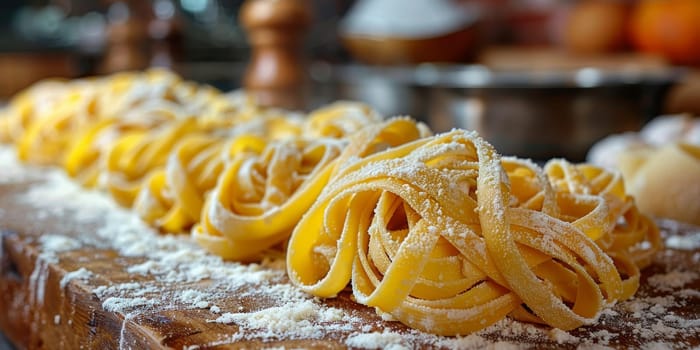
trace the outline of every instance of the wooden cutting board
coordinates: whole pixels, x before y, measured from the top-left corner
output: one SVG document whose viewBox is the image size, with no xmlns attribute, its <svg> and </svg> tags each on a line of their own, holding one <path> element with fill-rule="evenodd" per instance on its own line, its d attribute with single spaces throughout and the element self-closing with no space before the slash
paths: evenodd
<svg viewBox="0 0 700 350">
<path fill-rule="evenodd" d="M 667 241 L 672 247 L 660 253 L 651 267 L 644 271 L 641 288 L 634 299 L 620 303 L 604 312 L 596 324 L 568 332 L 507 320 L 476 334 L 458 338 L 438 337 L 411 330 L 397 322 L 385 321 L 372 309 L 355 304 L 347 290 L 336 299 L 320 300 L 306 296 L 287 283 L 282 258 L 274 254 L 261 264 L 242 264 L 223 262 L 201 251 L 185 236 L 160 236 L 145 228 L 132 214 L 117 207 L 101 194 L 83 190 L 71 183 L 57 170 L 28 168 L 12 163 L 6 151 L 0 158 L 0 226 L 2 233 L 0 263 L 0 328 L 19 349 L 68 349 L 89 348 L 112 349 L 163 349 L 306 348 L 386 347 L 399 344 L 405 348 L 480 348 L 494 344 L 528 348 L 575 348 L 579 346 L 640 347 L 654 345 L 670 348 L 688 348 L 700 346 L 700 301 L 699 250 L 700 228 L 669 221 L 659 221 Z"/>
</svg>

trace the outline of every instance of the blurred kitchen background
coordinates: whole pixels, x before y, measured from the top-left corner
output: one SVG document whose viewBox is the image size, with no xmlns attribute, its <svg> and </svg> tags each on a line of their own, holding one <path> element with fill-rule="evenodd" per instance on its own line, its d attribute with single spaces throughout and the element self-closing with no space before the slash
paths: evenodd
<svg viewBox="0 0 700 350">
<path fill-rule="evenodd" d="M 302 47 L 309 94 L 302 107 L 308 109 L 340 99 L 363 100 L 387 115 L 406 114 L 427 122 L 437 131 L 460 127 L 478 130 L 503 153 L 543 159 L 559 155 L 580 161 L 592 143 L 611 133 L 640 129 L 647 120 L 664 113 L 700 113 L 700 86 L 695 70 L 700 64 L 700 0 L 310 0 L 303 3 L 314 13 Z M 238 13 L 245 0 L 1 0 L 0 9 L 0 99 L 6 99 L 33 82 L 48 77 L 79 77 L 154 66 L 168 67 L 193 80 L 208 83 L 225 90 L 239 89 L 252 51 Z M 305 0 L 259 0 L 273 2 Z"/>
</svg>

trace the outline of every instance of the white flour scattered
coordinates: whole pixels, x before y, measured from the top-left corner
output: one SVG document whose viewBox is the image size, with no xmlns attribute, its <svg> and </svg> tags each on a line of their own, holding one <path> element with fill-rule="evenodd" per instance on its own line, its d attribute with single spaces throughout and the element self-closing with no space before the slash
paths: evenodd
<svg viewBox="0 0 700 350">
<path fill-rule="evenodd" d="M 206 300 L 210 297 L 210 294 L 197 290 L 192 289 L 188 289 L 178 293 L 176 296 L 176 299 L 186 305 L 189 305 L 193 307 L 202 309 L 209 308 L 210 301 Z"/>
<path fill-rule="evenodd" d="M 591 340 L 595 340 L 596 345 L 597 344 L 603 345 L 607 345 L 611 342 L 610 341 L 617 338 L 617 335 L 613 334 L 606 330 L 600 330 L 591 333 Z"/>
<path fill-rule="evenodd" d="M 29 281 L 30 285 L 30 291 L 33 293 L 31 301 L 37 305 L 43 305 L 45 293 L 46 283 L 49 273 L 49 265 L 59 261 L 57 254 L 77 249 L 81 247 L 80 242 L 72 238 L 60 235 L 52 234 L 44 234 L 39 239 L 41 252 L 38 256 Z"/>
<path fill-rule="evenodd" d="M 123 296 L 127 295 L 136 296 L 143 296 L 144 294 L 156 292 L 159 289 L 152 287 L 146 286 L 139 283 L 133 282 L 129 282 L 110 286 L 101 286 L 94 289 L 92 293 L 96 294 L 99 298 L 103 298 L 107 296 Z"/>
<path fill-rule="evenodd" d="M 80 243 L 74 239 L 65 236 L 53 234 L 44 234 L 39 239 L 41 252 L 38 256 L 33 270 L 30 276 L 29 282 L 32 295 L 30 301 L 36 305 L 44 305 L 46 283 L 50 272 L 49 265 L 59 261 L 57 254 L 77 249 L 81 247 Z M 29 306 L 24 310 L 29 313 Z"/>
<path fill-rule="evenodd" d="M 281 306 L 269 308 L 250 313 L 225 313 L 216 319 L 216 323 L 235 323 L 245 329 L 257 332 L 257 336 L 266 339 L 277 338 L 281 335 L 296 337 L 309 337 L 317 339 L 323 337 L 326 331 L 321 327 L 319 327 L 319 323 L 336 322 L 340 321 L 353 322 L 345 319 L 344 311 L 333 308 L 326 308 L 315 302 L 308 300 L 303 302 L 286 304 Z M 346 330 L 352 329 L 349 323 Z"/>
<path fill-rule="evenodd" d="M 690 289 L 683 289 L 679 291 L 674 294 L 682 298 L 700 298 L 700 290 Z"/>
<path fill-rule="evenodd" d="M 567 332 L 557 328 L 554 328 L 549 331 L 550 338 L 556 342 L 560 344 L 565 343 L 574 343 L 579 341 L 580 339 L 577 337 L 572 335 Z"/>
<path fill-rule="evenodd" d="M 671 271 L 665 274 L 659 274 L 652 276 L 648 280 L 648 282 L 657 289 L 663 291 L 669 292 L 675 289 L 678 289 L 693 281 L 697 280 L 699 276 L 697 272 L 689 271 L 685 272 L 677 271 Z"/>
<path fill-rule="evenodd" d="M 492 347 L 495 349 L 501 348 L 506 349 L 512 349 L 518 346 L 516 344 L 510 343 L 504 341 L 495 343 L 484 338 L 476 334 L 473 334 L 465 337 L 447 338 L 439 339 L 435 344 L 438 346 L 450 349 L 463 349 L 467 350 L 476 349 L 482 349 Z"/>
<path fill-rule="evenodd" d="M 672 236 L 668 237 L 665 241 L 667 247 L 670 248 L 682 250 L 695 250 L 700 249 L 700 232 L 695 232 L 697 233 L 687 236 Z"/>
<path fill-rule="evenodd" d="M 404 337 L 399 333 L 385 331 L 383 332 L 377 332 L 362 334 L 358 334 L 352 335 L 346 339 L 345 344 L 346 346 L 367 349 L 380 349 L 378 348 L 387 349 L 410 349 L 405 343 Z"/>
<path fill-rule="evenodd" d="M 272 256 L 258 264 L 243 264 L 227 262 L 202 250 L 189 236 L 159 235 L 132 213 L 119 207 L 106 194 L 83 189 L 57 170 L 43 169 L 39 172 L 19 164 L 7 147 L 0 147 L 0 184 L 24 181 L 29 178 L 47 180 L 31 187 L 27 192 L 17 195 L 17 199 L 37 209 L 34 215 L 39 219 L 60 217 L 70 232 L 54 232 L 41 236 L 37 243 L 41 252 L 30 278 L 33 303 L 43 304 L 50 263 L 58 262 L 63 254 L 86 247 L 115 250 L 122 256 L 135 259 L 125 270 L 133 279 L 110 285 L 96 285 L 95 273 L 82 268 L 65 275 L 60 283 L 63 288 L 76 278 L 91 287 L 105 310 L 124 314 L 123 330 L 140 313 L 184 308 L 199 309 L 211 312 L 210 322 L 237 324 L 239 331 L 202 347 L 229 344 L 240 340 L 325 339 L 332 335 L 347 346 L 362 348 L 416 348 L 428 343 L 443 348 L 478 349 L 486 347 L 517 348 L 523 341 L 535 344 L 542 339 L 554 344 L 572 344 L 582 349 L 615 346 L 621 337 L 606 330 L 597 330 L 584 337 L 578 330 L 568 332 L 505 319 L 477 333 L 462 337 L 441 337 L 413 330 L 401 331 L 383 328 L 393 323 L 378 321 L 369 324 L 348 311 L 333 307 L 300 291 L 286 282 L 284 257 Z M 696 271 L 679 271 L 671 269 L 648 278 L 650 287 L 662 292 L 674 291 L 672 295 L 652 297 L 641 294 L 601 313 L 600 322 L 631 322 L 633 333 L 626 336 L 644 340 L 644 348 L 685 347 L 677 341 L 678 337 L 698 337 L 699 320 L 685 318 L 677 311 L 699 300 L 700 292 L 689 286 L 699 277 Z M 238 297 L 259 300 L 260 304 L 254 307 L 246 305 L 231 305 L 224 301 L 235 293 Z M 679 249 L 693 249 L 684 240 Z M 61 322 L 60 316 L 54 319 L 55 324 Z"/>
<path fill-rule="evenodd" d="M 665 242 L 666 247 L 679 250 L 696 250 L 700 249 L 700 230 L 696 230 L 680 237 L 677 233 L 680 229 L 681 223 L 670 220 L 660 220 L 659 223 L 668 233 Z"/>
<path fill-rule="evenodd" d="M 2 171 L 2 175 L 0 177 L 0 184 L 9 184 L 24 181 L 35 178 L 41 175 L 40 169 L 36 168 L 27 168 L 19 165 L 14 148 L 8 147 L 4 145 L 0 144 L 0 161 Z"/>
<path fill-rule="evenodd" d="M 285 302 L 281 305 L 250 312 L 226 312 L 211 322 L 228 324 L 234 323 L 256 338 L 265 339 L 273 339 L 278 338 L 283 334 L 287 337 L 321 339 L 328 331 L 351 331 L 362 321 L 347 314 L 342 309 L 324 306 L 316 299 L 304 293 L 298 289 L 288 284 L 277 284 L 267 287 L 269 293 L 279 297 Z"/>
<path fill-rule="evenodd" d="M 257 337 L 262 332 L 272 336 L 283 330 L 292 330 L 295 326 L 304 325 L 295 330 L 298 338 L 314 336 L 322 338 L 325 332 L 317 327 L 317 322 L 336 323 L 328 327 L 349 330 L 355 320 L 339 309 L 325 306 L 319 300 L 312 298 L 289 284 L 279 284 L 285 277 L 284 258 L 279 255 L 271 257 L 258 264 L 242 264 L 227 262 L 204 251 L 187 236 L 160 235 L 130 212 L 119 207 L 105 194 L 83 189 L 56 169 L 47 169 L 42 178 L 45 182 L 33 186 L 17 198 L 36 209 L 36 216 L 42 218 L 61 217 L 66 224 L 75 223 L 75 233 L 80 233 L 83 226 L 91 227 L 93 234 L 80 234 L 74 238 L 64 234 L 45 234 L 39 239 L 40 257 L 31 278 L 35 301 L 42 304 L 49 263 L 57 262 L 61 253 L 89 246 L 116 250 L 122 256 L 143 258 L 142 262 L 129 266 L 125 272 L 152 277 L 148 283 L 130 282 L 115 285 L 94 287 L 93 293 L 102 300 L 102 307 L 107 311 L 125 314 L 125 323 L 133 319 L 136 314 L 148 310 L 180 308 L 184 305 L 227 315 L 239 315 L 238 320 L 246 323 L 250 332 L 241 332 L 238 337 Z M 225 298 L 231 292 L 247 293 L 267 299 L 279 305 L 249 313 L 224 309 L 212 304 Z M 4 173 L 0 174 L 2 181 L 25 181 L 24 172 L 27 168 L 20 164 L 4 148 L 0 155 L 0 161 L 13 164 L 2 164 L 14 169 L 11 180 Z M 83 268 L 66 274 L 61 283 L 62 288 L 74 279 L 89 280 L 93 273 Z M 205 280 L 213 280 L 210 284 L 198 285 L 197 289 L 186 286 Z M 294 323 L 284 323 L 288 316 L 293 318 Z"/>
<path fill-rule="evenodd" d="M 39 238 L 39 242 L 41 245 L 42 252 L 46 254 L 57 253 L 79 249 L 82 245 L 79 241 L 73 238 L 65 236 L 52 234 L 44 234 Z"/>
<path fill-rule="evenodd" d="M 637 318 L 645 317 L 645 313 L 650 312 L 654 314 L 661 314 L 666 312 L 666 308 L 679 306 L 674 297 L 665 296 L 663 297 L 640 297 L 625 301 L 620 304 L 620 308 L 628 312 L 632 313 L 631 316 Z"/>
<path fill-rule="evenodd" d="M 137 298 L 130 298 L 108 297 L 102 304 L 102 306 L 106 311 L 124 313 L 126 310 L 138 307 L 149 306 L 153 306 L 158 304 L 158 301 L 153 299 L 149 299 L 141 297 Z"/>
<path fill-rule="evenodd" d="M 93 275 L 93 273 L 82 266 L 81 268 L 75 271 L 69 272 L 64 275 L 61 280 L 59 284 L 61 289 L 65 288 L 68 283 L 73 280 L 86 280 L 90 279 Z"/>
</svg>

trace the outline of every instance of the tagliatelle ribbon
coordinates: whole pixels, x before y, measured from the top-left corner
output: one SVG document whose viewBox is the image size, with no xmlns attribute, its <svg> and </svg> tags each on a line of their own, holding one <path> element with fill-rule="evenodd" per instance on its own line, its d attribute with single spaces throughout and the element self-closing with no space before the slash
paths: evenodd
<svg viewBox="0 0 700 350">
<path fill-rule="evenodd" d="M 310 137 L 322 137 L 341 138 L 346 137 L 364 128 L 368 125 L 380 123 L 383 119 L 379 114 L 366 104 L 356 102 L 340 101 L 320 108 L 310 113 L 305 122 L 305 131 L 308 132 Z"/>
<path fill-rule="evenodd" d="M 173 123 L 167 124 L 155 130 L 134 132 L 121 137 L 113 146 L 107 155 L 105 178 L 107 188 L 117 203 L 126 207 L 131 207 L 133 202 L 137 195 L 145 178 L 152 172 L 164 166 L 170 152 L 183 137 L 193 132 L 196 128 L 197 123 L 195 118 L 187 118 Z"/>
<path fill-rule="evenodd" d="M 197 118 L 199 128 L 202 132 L 186 136 L 170 154 L 166 166 L 155 170 L 149 175 L 144 186 L 140 187 L 134 206 L 135 211 L 145 220 L 155 225 L 165 232 L 178 233 L 186 232 L 195 223 L 199 221 L 206 197 L 213 188 L 224 168 L 225 164 L 245 155 L 260 154 L 268 143 L 276 140 L 293 139 L 298 138 L 303 124 L 301 119 L 292 117 L 281 112 L 272 110 L 268 111 L 258 110 L 259 115 L 254 120 L 247 120 L 250 110 L 243 110 L 235 114 L 236 124 L 227 119 L 205 118 Z"/>
<path fill-rule="evenodd" d="M 345 141 L 323 138 L 314 141 L 301 139 L 272 143 L 262 153 L 234 159 L 221 175 L 219 183 L 205 205 L 200 224 L 194 227 L 193 235 L 199 243 L 212 252 L 231 260 L 252 260 L 257 258 L 260 252 L 286 240 L 301 217 L 316 199 L 334 173 L 343 167 L 364 156 L 417 139 L 425 135 L 424 127 L 406 118 L 396 118 L 383 123 L 369 126 L 352 135 Z"/>
<path fill-rule="evenodd" d="M 572 329 L 592 321 L 605 304 L 618 300 L 626 295 L 620 273 L 613 261 L 590 237 L 598 236 L 610 220 L 609 203 L 601 196 L 556 192 L 542 171 L 534 164 L 509 158 L 501 159 L 487 143 L 472 133 L 454 131 L 449 133 L 417 141 L 369 156 L 343 169 L 328 186 L 293 231 L 288 247 L 287 266 L 291 281 L 307 292 L 322 297 L 333 297 L 352 280 L 353 294 L 358 302 L 375 307 L 414 328 L 445 335 L 466 334 L 485 327 L 508 315 L 520 319 L 548 324 L 563 329 Z"/>
<path fill-rule="evenodd" d="M 123 94 L 121 104 L 138 104 L 138 108 L 118 119 L 106 119 L 115 121 L 110 124 L 99 123 L 87 130 L 73 147 L 69 153 L 66 165 L 70 173 L 79 173 L 80 168 L 90 168 L 90 164 L 100 157 L 105 157 L 104 176 L 107 188 L 119 204 L 130 207 L 141 190 L 146 179 L 152 179 L 148 189 L 165 185 L 163 174 L 158 174 L 164 167 L 170 154 L 183 139 L 202 137 L 220 138 L 225 136 L 215 134 L 228 130 L 239 121 L 239 115 L 234 114 L 229 116 L 208 114 L 213 109 L 207 107 L 208 102 L 221 101 L 221 96 L 213 89 L 200 87 L 191 83 L 181 82 L 173 87 L 167 86 L 150 92 L 148 83 L 143 86 L 149 92 L 143 96 L 131 92 Z M 191 224 L 183 215 L 173 214 L 166 225 L 169 231 Z M 143 216 L 151 218 L 158 215 L 154 213 L 149 213 L 143 200 L 141 206 Z M 146 98 L 150 93 L 160 97 L 153 101 L 142 101 L 138 98 Z M 161 77 L 157 73 L 154 79 L 173 80 L 166 74 Z M 226 111 L 225 107 L 215 104 L 214 110 Z M 118 79 L 113 88 L 119 90 L 120 86 Z M 165 199 L 161 194 L 154 194 L 151 199 L 158 197 Z M 100 149 L 99 144 L 109 144 L 104 149 Z M 204 113 L 204 117 L 197 116 L 197 112 Z M 201 206 L 195 203 L 189 209 Z M 178 177 L 169 178 L 177 183 Z M 183 105 L 189 100 L 193 105 Z M 190 197 L 191 201 L 199 197 Z"/>
<path fill-rule="evenodd" d="M 71 141 L 66 146 L 62 164 L 68 174 L 74 177 L 84 185 L 90 187 L 95 186 L 101 173 L 106 170 L 104 166 L 106 156 L 122 137 L 133 134 L 144 134 L 157 129 L 165 124 L 174 122 L 178 118 L 172 106 L 158 102 L 152 102 L 133 110 L 120 118 L 112 117 L 104 118 L 93 123 L 87 124 L 75 131 Z"/>
<path fill-rule="evenodd" d="M 29 123 L 23 133 L 16 142 L 18 158 L 24 161 L 36 164 L 49 165 L 59 165 L 61 161 L 66 148 L 71 141 L 75 132 L 85 125 L 95 122 L 94 107 L 94 94 L 90 93 L 84 89 L 75 89 L 64 97 L 63 101 L 41 118 L 32 123 Z"/>
<path fill-rule="evenodd" d="M 662 245 L 658 229 L 650 218 L 640 213 L 618 174 L 588 165 L 574 165 L 560 159 L 549 162 L 544 171 L 532 162 L 501 156 L 476 134 L 458 130 L 431 137 L 428 127 L 405 117 L 385 120 L 365 104 L 343 102 L 320 108 L 304 119 L 301 115 L 257 106 L 244 95 L 225 95 L 212 88 L 185 81 L 167 71 L 153 70 L 142 73 L 122 73 L 104 78 L 39 84 L 14 98 L 0 116 L 0 140 L 16 143 L 19 157 L 27 162 L 63 165 L 68 173 L 87 185 L 103 184 L 119 204 L 133 208 L 142 218 L 166 232 L 183 232 L 192 226 L 192 235 L 204 248 L 229 260 L 257 260 L 263 251 L 289 240 L 287 259 L 288 277 L 300 288 L 319 297 L 333 297 L 351 283 L 355 299 L 414 328 L 443 335 L 468 334 L 507 317 L 554 326 L 566 330 L 591 322 L 605 305 L 632 296 L 639 286 L 640 269 L 648 265 Z"/>
<path fill-rule="evenodd" d="M 238 122 L 237 109 L 242 107 L 214 88 L 185 81 L 171 72 L 158 69 L 152 69 L 144 72 L 127 72 L 99 78 L 89 78 L 71 81 L 48 81 L 37 84 L 16 96 L 0 117 L 0 140 L 15 142 L 19 158 L 30 163 L 41 164 L 66 165 L 74 176 L 78 176 L 84 184 L 95 184 L 96 172 L 92 166 L 93 160 L 104 155 L 110 147 L 109 140 L 100 139 L 101 145 L 88 144 L 83 136 L 99 138 L 95 129 L 101 129 L 99 137 L 105 130 L 114 131 L 124 126 L 139 126 L 145 128 L 154 128 L 163 123 L 192 116 L 201 117 L 202 122 L 209 122 L 219 126 Z M 87 152 L 85 156 L 80 156 L 81 149 Z M 105 129 L 106 121 L 112 125 Z M 87 169 L 87 174 L 82 173 L 81 169 Z"/>
<path fill-rule="evenodd" d="M 188 229 L 199 220 L 206 196 L 210 190 L 214 188 L 227 160 L 252 152 L 261 153 L 266 144 L 263 138 L 254 135 L 244 134 L 229 140 L 203 135 L 190 136 L 179 143 L 175 150 L 171 153 L 165 168 L 157 170 L 146 180 L 134 203 L 134 210 L 146 221 L 166 232 L 175 233 L 183 232 Z"/>
<path fill-rule="evenodd" d="M 611 228 L 598 233 L 592 237 L 596 242 L 615 262 L 625 277 L 623 299 L 631 297 L 639 287 L 640 277 L 640 270 L 650 264 L 654 254 L 660 250 L 663 246 L 658 228 L 649 217 L 640 213 L 632 197 L 626 193 L 624 182 L 621 174 L 588 164 L 575 165 L 563 160 L 551 160 L 546 164 L 545 169 L 554 186 L 558 188 L 558 192 L 564 196 L 572 193 L 596 195 L 605 199 L 609 206 L 610 215 L 605 226 L 611 226 Z"/>
<path fill-rule="evenodd" d="M 206 118 L 197 120 L 207 128 L 214 129 L 212 135 L 197 135 L 185 138 L 171 154 L 165 168 L 154 170 L 148 177 L 144 185 L 140 187 L 133 209 L 144 219 L 166 232 L 181 232 L 199 220 L 201 210 L 207 194 L 212 188 L 221 172 L 225 161 L 233 161 L 239 154 L 262 153 L 262 147 L 269 141 L 299 138 L 303 132 L 310 137 L 318 136 L 343 138 L 367 125 L 380 121 L 379 115 L 364 104 L 356 103 L 336 103 L 313 112 L 306 120 L 274 110 L 266 110 L 251 108 L 239 111 L 235 118 L 241 122 L 227 130 L 216 119 Z M 228 137 L 231 144 L 229 152 L 222 152 L 221 142 Z M 249 113 L 256 114 L 255 119 Z M 80 152 L 83 156 L 88 152 Z"/>
<path fill-rule="evenodd" d="M 222 141 L 215 138 L 198 135 L 184 138 L 172 152 L 164 169 L 155 170 L 145 181 L 135 200 L 133 209 L 142 219 L 167 232 L 180 232 L 197 221 L 203 204 L 203 194 L 213 187 L 223 166 Z"/>
<path fill-rule="evenodd" d="M 284 240 L 305 210 L 313 201 L 327 181 L 331 168 L 327 166 L 335 159 L 342 149 L 341 143 L 335 140 L 324 139 L 309 141 L 297 139 L 270 143 L 260 154 L 251 153 L 247 156 L 234 158 L 221 175 L 219 182 L 209 199 L 206 209 L 202 214 L 201 222 L 194 230 L 194 238 L 206 248 L 213 250 L 209 242 L 222 240 L 218 237 L 225 237 L 226 241 L 223 245 L 217 244 L 216 252 L 221 254 L 221 248 L 227 250 L 223 256 L 228 259 L 245 260 L 255 257 L 258 253 Z"/>
<path fill-rule="evenodd" d="M 12 98 L 6 107 L 0 110 L 0 142 L 7 143 L 12 143 L 17 141 L 24 133 L 27 128 L 34 122 L 47 116 L 56 106 L 61 104 L 64 100 L 74 89 L 76 83 L 67 81 L 55 79 L 51 79 L 37 83 L 22 91 Z"/>
<path fill-rule="evenodd" d="M 182 115 L 178 115 L 178 106 L 157 100 L 140 106 L 121 118 L 107 118 L 79 130 L 73 141 L 69 146 L 63 164 L 68 174 L 76 178 L 86 186 L 94 186 L 101 173 L 105 171 L 104 162 L 106 157 L 121 138 L 137 134 L 147 134 L 176 124 L 178 120 L 186 119 Z M 271 139 L 297 136 L 299 132 L 301 122 L 289 120 L 280 114 L 269 115 L 262 112 L 256 121 L 244 121 L 247 116 L 248 111 L 243 109 L 226 116 L 196 116 L 196 126 L 188 129 L 183 135 L 195 134 L 199 137 L 208 137 L 214 139 L 225 139 L 241 134 L 252 134 Z"/>
</svg>

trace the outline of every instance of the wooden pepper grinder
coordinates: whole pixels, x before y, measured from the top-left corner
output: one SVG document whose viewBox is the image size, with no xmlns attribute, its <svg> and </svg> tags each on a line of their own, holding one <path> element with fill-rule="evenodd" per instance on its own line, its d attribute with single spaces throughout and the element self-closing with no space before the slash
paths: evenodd
<svg viewBox="0 0 700 350">
<path fill-rule="evenodd" d="M 143 2 L 136 0 L 109 0 L 107 35 L 105 54 L 98 71 L 102 73 L 110 73 L 127 70 L 137 70 L 147 68 L 148 62 L 147 46 L 148 38 L 146 34 L 146 21 L 142 18 L 143 14 Z"/>
<path fill-rule="evenodd" d="M 246 71 L 243 83 L 246 90 L 255 96 L 258 102 L 263 105 L 293 109 L 301 109 L 305 107 L 307 75 L 302 57 L 303 37 L 310 24 L 312 16 L 310 4 L 305 0 L 247 0 L 242 6 L 240 14 L 240 20 L 247 32 L 252 51 L 251 59 Z"/>
<path fill-rule="evenodd" d="M 150 41 L 150 67 L 156 67 L 167 68 L 177 72 L 180 71 L 180 62 L 183 54 L 182 35 L 182 23 L 175 4 L 173 0 L 154 0 L 152 6 L 152 13 L 153 15 L 148 24 L 148 34 Z"/>
</svg>

